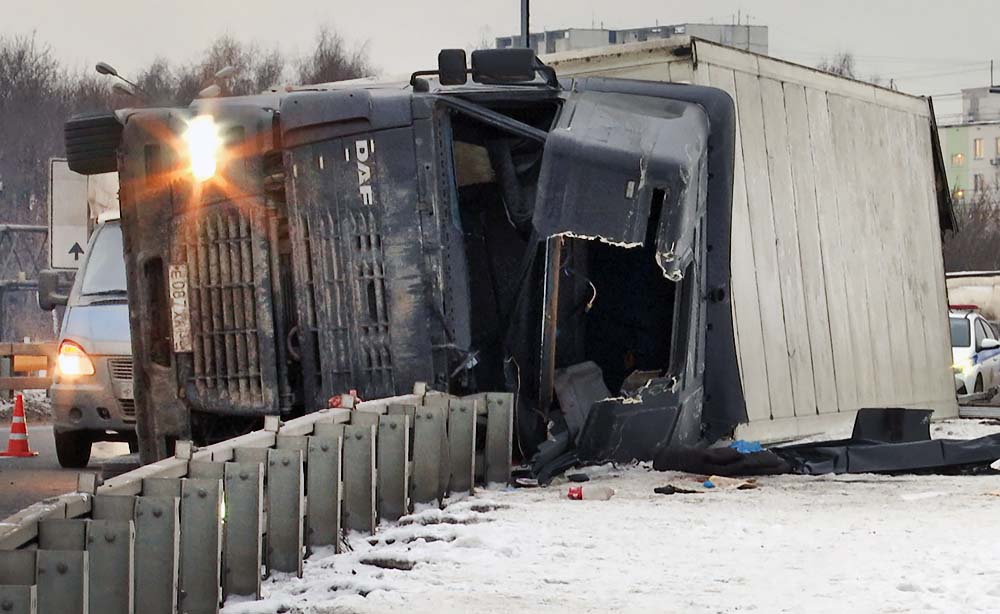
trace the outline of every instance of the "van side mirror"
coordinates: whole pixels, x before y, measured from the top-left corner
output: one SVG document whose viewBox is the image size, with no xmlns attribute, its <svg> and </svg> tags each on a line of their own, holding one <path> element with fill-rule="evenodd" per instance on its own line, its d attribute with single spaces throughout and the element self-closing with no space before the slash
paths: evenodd
<svg viewBox="0 0 1000 614">
<path fill-rule="evenodd" d="M 980 343 L 979 350 L 988 350 L 1000 348 L 1000 343 L 997 339 L 985 338 Z"/>
<path fill-rule="evenodd" d="M 72 270 L 45 269 L 39 272 L 38 285 L 38 301 L 40 309 L 51 312 L 56 306 L 66 305 L 75 279 L 76 271 Z"/>
</svg>

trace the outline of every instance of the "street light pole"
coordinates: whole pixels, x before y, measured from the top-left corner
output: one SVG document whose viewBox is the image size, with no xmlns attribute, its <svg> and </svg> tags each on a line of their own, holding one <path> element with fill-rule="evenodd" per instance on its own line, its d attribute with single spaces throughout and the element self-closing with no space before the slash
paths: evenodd
<svg viewBox="0 0 1000 614">
<path fill-rule="evenodd" d="M 529 0 L 521 0 L 521 32 L 522 42 L 525 47 L 531 47 L 529 29 Z"/>
</svg>

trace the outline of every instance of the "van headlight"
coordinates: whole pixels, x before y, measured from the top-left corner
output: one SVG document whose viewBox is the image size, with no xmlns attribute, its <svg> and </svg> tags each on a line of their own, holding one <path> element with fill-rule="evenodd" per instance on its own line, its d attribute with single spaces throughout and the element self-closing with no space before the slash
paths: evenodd
<svg viewBox="0 0 1000 614">
<path fill-rule="evenodd" d="M 206 181 L 214 176 L 217 169 L 219 156 L 222 149 L 222 138 L 213 117 L 209 115 L 199 115 L 190 120 L 186 130 L 183 135 L 183 140 L 186 145 L 192 175 L 196 181 Z"/>
<path fill-rule="evenodd" d="M 93 362 L 80 345 L 70 341 L 64 341 L 59 345 L 57 360 L 58 371 L 61 376 L 73 377 L 94 375 L 95 371 Z"/>
</svg>

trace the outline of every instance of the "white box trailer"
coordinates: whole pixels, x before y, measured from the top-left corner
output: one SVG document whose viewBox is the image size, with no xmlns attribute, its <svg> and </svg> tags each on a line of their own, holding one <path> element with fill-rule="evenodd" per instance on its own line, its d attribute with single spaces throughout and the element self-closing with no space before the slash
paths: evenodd
<svg viewBox="0 0 1000 614">
<path fill-rule="evenodd" d="M 688 83 L 717 87 L 729 93 L 738 109 L 732 223 L 732 297 L 739 362 L 749 422 L 736 430 L 739 437 L 775 441 L 845 426 L 862 407 L 933 408 L 937 419 L 958 415 L 952 371 L 941 233 L 953 223 L 930 101 L 779 60 L 699 40 L 682 38 L 555 54 L 542 58 L 564 79 L 571 76 L 602 76 Z"/>
</svg>

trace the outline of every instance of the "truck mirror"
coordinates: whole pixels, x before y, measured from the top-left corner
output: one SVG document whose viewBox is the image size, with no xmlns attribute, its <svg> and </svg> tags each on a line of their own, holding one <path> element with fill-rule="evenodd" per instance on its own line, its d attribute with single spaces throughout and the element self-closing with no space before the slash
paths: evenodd
<svg viewBox="0 0 1000 614">
<path fill-rule="evenodd" d="M 507 48 L 505 49 L 490 49 L 473 51 L 471 60 L 472 68 L 472 77 L 475 82 L 487 84 L 492 83 L 519 82 L 534 80 L 536 68 L 536 57 L 534 49 L 524 48 Z"/>
<path fill-rule="evenodd" d="M 466 53 L 464 49 L 444 49 L 439 52 L 438 59 L 438 68 L 439 82 L 443 85 L 461 85 L 467 83 L 467 71 L 468 73 Z"/>
<path fill-rule="evenodd" d="M 67 271 L 63 270 L 47 269 L 39 272 L 38 287 L 38 301 L 40 309 L 51 312 L 56 306 L 64 305 L 68 303 L 69 296 L 75 277 L 76 272 L 71 270 Z"/>
</svg>

